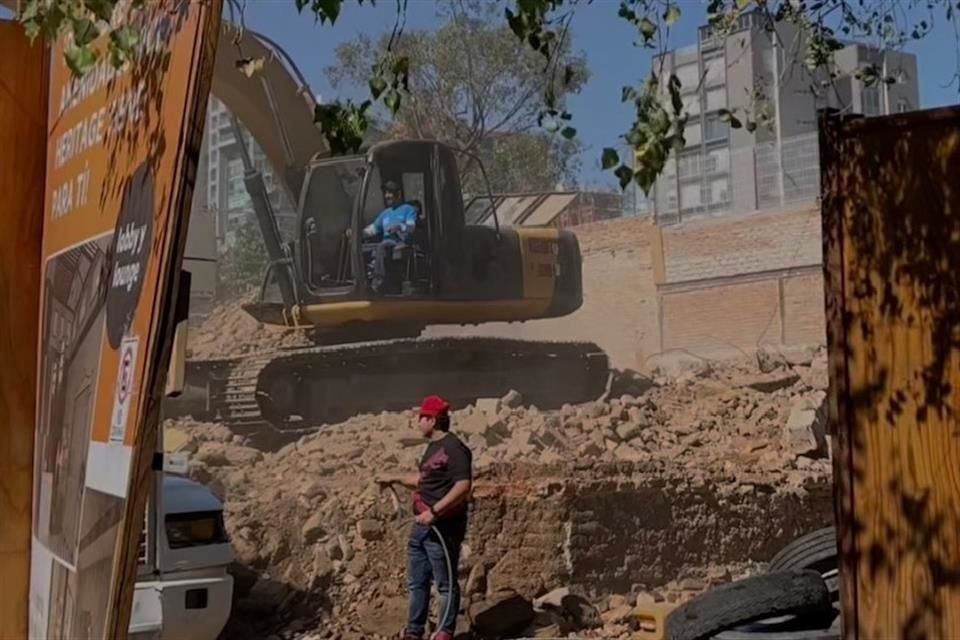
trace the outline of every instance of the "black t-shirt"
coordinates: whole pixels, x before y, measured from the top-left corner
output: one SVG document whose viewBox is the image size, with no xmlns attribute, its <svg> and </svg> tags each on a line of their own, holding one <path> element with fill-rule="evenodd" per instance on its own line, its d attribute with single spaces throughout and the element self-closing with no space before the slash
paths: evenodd
<svg viewBox="0 0 960 640">
<path fill-rule="evenodd" d="M 447 433 L 440 439 L 429 444 L 420 462 L 418 486 L 413 498 L 415 514 L 422 513 L 445 497 L 457 481 L 472 480 L 472 452 L 458 437 L 451 433 Z M 437 523 L 442 529 L 447 527 L 458 529 L 466 526 L 468 506 L 465 500 L 458 508 L 444 513 Z"/>
</svg>

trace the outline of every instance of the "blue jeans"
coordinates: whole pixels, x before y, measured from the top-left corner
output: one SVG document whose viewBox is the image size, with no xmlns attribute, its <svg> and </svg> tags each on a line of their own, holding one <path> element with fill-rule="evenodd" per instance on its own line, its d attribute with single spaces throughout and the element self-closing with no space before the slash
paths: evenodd
<svg viewBox="0 0 960 640">
<path fill-rule="evenodd" d="M 389 274 L 390 262 L 392 259 L 394 248 L 400 243 L 397 239 L 390 237 L 385 237 L 377 246 L 375 254 L 374 267 L 373 287 L 376 292 L 381 293 L 385 292 L 386 287 Z"/>
<path fill-rule="evenodd" d="M 415 523 L 412 529 L 408 545 L 408 570 L 409 612 L 406 633 L 418 637 L 424 634 L 430 606 L 431 579 L 435 579 L 440 599 L 440 615 L 443 616 L 450 600 L 450 614 L 439 622 L 438 629 L 452 634 L 455 630 L 460 601 L 460 594 L 457 573 L 462 540 L 462 536 L 448 534 L 444 536 L 444 541 L 447 546 L 453 571 L 453 577 L 448 575 L 446 559 L 436 533 L 427 527 Z"/>
</svg>

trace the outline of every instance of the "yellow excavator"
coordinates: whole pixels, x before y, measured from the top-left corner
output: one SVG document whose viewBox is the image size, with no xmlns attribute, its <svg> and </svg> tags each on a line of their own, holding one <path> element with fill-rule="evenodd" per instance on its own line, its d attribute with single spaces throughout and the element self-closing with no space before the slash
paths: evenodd
<svg viewBox="0 0 960 640">
<path fill-rule="evenodd" d="M 610 369 L 607 356 L 595 343 L 533 341 L 477 337 L 421 338 L 426 326 L 525 321 L 569 315 L 582 305 L 581 255 L 575 234 L 555 228 L 508 228 L 499 226 L 495 209 L 485 212 L 483 225 L 467 221 L 458 171 L 458 151 L 441 141 L 406 140 L 378 143 L 361 155 L 332 157 L 314 120 L 315 98 L 294 64 L 279 46 L 260 34 L 229 29 L 221 35 L 212 92 L 232 112 L 238 141 L 241 123 L 261 147 L 280 184 L 297 204 L 297 232 L 293 241 L 283 241 L 263 178 L 244 147 L 245 181 L 270 260 L 258 300 L 243 309 L 263 323 L 310 328 L 316 346 L 258 353 L 236 358 L 188 361 L 187 387 L 203 388 L 202 399 L 183 394 L 180 411 L 221 420 L 236 431 L 298 431 L 338 422 L 356 414 L 405 409 L 426 393 L 443 394 L 457 407 L 481 397 L 499 397 L 514 389 L 533 405 L 546 408 L 597 398 L 606 388 Z M 400 186 L 402 201 L 412 205 L 417 217 L 415 236 L 392 251 L 388 261 L 389 286 L 379 293 L 370 286 L 376 239 L 369 243 L 362 232 L 385 207 L 380 188 L 389 180 Z M 251 77 L 238 71 L 235 62 L 240 56 L 265 60 L 261 69 Z"/>
</svg>

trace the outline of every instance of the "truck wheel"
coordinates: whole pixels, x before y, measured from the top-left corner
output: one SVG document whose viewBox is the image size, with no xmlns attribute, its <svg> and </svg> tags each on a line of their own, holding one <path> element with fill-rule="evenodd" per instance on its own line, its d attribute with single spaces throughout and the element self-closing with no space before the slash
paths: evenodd
<svg viewBox="0 0 960 640">
<path fill-rule="evenodd" d="M 798 538 L 779 551 L 769 563 L 768 571 L 772 572 L 794 570 L 811 570 L 818 571 L 824 579 L 834 600 L 839 599 L 839 562 L 835 527 L 831 526 L 814 531 Z"/>
<path fill-rule="evenodd" d="M 667 618 L 665 624 L 666 637 L 672 640 L 707 640 L 722 632 L 759 620 L 792 614 L 797 615 L 822 615 L 831 609 L 830 595 L 819 573 L 815 571 L 786 571 L 757 575 L 722 586 L 706 592 L 674 610 Z"/>
</svg>

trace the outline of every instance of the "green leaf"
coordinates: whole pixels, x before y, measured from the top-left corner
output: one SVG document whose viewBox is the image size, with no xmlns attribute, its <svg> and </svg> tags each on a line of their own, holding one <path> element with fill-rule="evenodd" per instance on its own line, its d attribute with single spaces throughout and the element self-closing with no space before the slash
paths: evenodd
<svg viewBox="0 0 960 640">
<path fill-rule="evenodd" d="M 397 114 L 401 105 L 401 94 L 397 91 L 393 90 L 388 93 L 384 99 L 384 103 L 394 116 Z"/>
<path fill-rule="evenodd" d="M 409 58 L 405 56 L 400 56 L 392 63 L 392 72 L 397 76 L 405 76 L 409 74 Z"/>
<path fill-rule="evenodd" d="M 738 10 L 742 11 L 746 10 L 753 1 L 754 0 L 736 0 L 736 5 Z"/>
<path fill-rule="evenodd" d="M 671 74 L 668 81 L 668 90 L 671 100 L 671 105 L 675 115 L 679 115 L 683 112 L 684 108 L 681 92 L 681 82 L 676 74 Z"/>
<path fill-rule="evenodd" d="M 89 11 L 100 21 L 109 22 L 112 16 L 114 8 L 116 4 L 114 0 L 84 0 L 84 4 Z"/>
<path fill-rule="evenodd" d="M 564 74 L 563 83 L 565 87 L 569 87 L 573 82 L 575 78 L 575 71 L 571 65 L 566 65 L 564 69 Z"/>
<path fill-rule="evenodd" d="M 638 28 L 646 43 L 653 39 L 657 32 L 657 27 L 649 18 L 645 17 L 640 21 Z"/>
<path fill-rule="evenodd" d="M 312 10 L 323 25 L 328 19 L 331 24 L 335 23 L 340 13 L 343 2 L 343 0 L 312 0 Z"/>
<path fill-rule="evenodd" d="M 577 133 L 576 129 L 568 126 L 562 129 L 561 134 L 565 139 L 571 140 L 576 137 Z"/>
<path fill-rule="evenodd" d="M 295 4 L 298 11 L 298 12 L 302 13 L 303 9 L 309 4 L 309 0 L 295 0 Z"/>
<path fill-rule="evenodd" d="M 719 112 L 719 119 L 723 122 L 729 123 L 731 128 L 740 128 L 743 126 L 741 122 L 730 110 L 726 109 L 721 109 Z"/>
<path fill-rule="evenodd" d="M 603 170 L 608 170 L 614 167 L 620 162 L 619 155 L 615 149 L 611 148 L 604 148 L 602 154 L 601 163 Z"/>
<path fill-rule="evenodd" d="M 73 20 L 73 32 L 75 45 L 79 47 L 84 47 L 91 44 L 100 34 L 99 30 L 91 20 L 84 18 Z"/>
<path fill-rule="evenodd" d="M 614 173 L 618 178 L 621 189 L 625 189 L 633 180 L 634 174 L 633 170 L 629 167 L 625 165 L 620 165 L 615 171 Z"/>
<path fill-rule="evenodd" d="M 40 25 L 36 22 L 31 20 L 23 24 L 25 34 L 31 42 L 32 44 L 39 35 L 40 35 L 41 29 Z"/>
<path fill-rule="evenodd" d="M 371 95 L 375 100 L 379 98 L 387 88 L 387 83 L 381 76 L 377 75 L 378 76 L 371 77 L 369 81 L 369 87 Z"/>
<path fill-rule="evenodd" d="M 672 26 L 679 21 L 681 15 L 681 11 L 678 5 L 671 3 L 665 11 L 663 17 L 665 22 L 668 26 Z"/>
<path fill-rule="evenodd" d="M 110 38 L 112 43 L 128 55 L 132 55 L 140 41 L 140 36 L 135 27 L 127 25 L 113 30 L 110 34 Z"/>
<path fill-rule="evenodd" d="M 21 22 L 26 22 L 33 21 L 37 18 L 39 5 L 38 0 L 28 0 L 23 6 L 18 18 Z"/>
<path fill-rule="evenodd" d="M 81 77 L 87 74 L 96 64 L 99 59 L 100 52 L 89 46 L 80 47 L 73 46 L 64 53 L 65 60 L 68 67 L 75 76 Z"/>
</svg>

